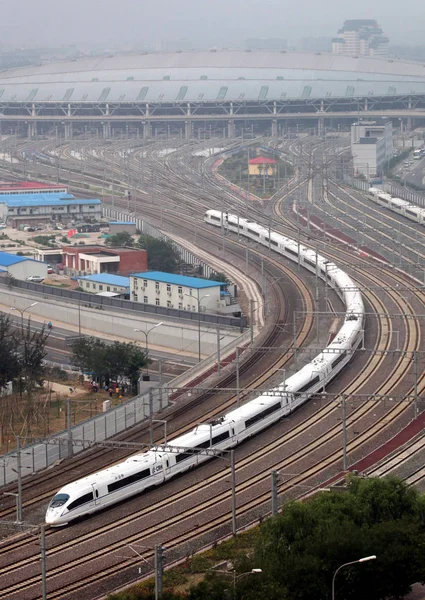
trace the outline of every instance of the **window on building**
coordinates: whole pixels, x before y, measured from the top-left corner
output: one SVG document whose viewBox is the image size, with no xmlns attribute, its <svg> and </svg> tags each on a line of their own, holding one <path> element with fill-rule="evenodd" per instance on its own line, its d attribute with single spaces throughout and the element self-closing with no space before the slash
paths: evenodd
<svg viewBox="0 0 425 600">
<path fill-rule="evenodd" d="M 117 287 L 114 287 L 113 290 L 115 292 L 119 291 L 118 290 Z"/>
<path fill-rule="evenodd" d="M 172 302 L 168 300 L 167 303 L 167 308 L 171 308 L 172 307 L 171 303 Z"/>
<path fill-rule="evenodd" d="M 138 295 L 135 293 L 133 293 L 134 301 L 136 301 L 137 303 L 138 299 Z"/>
<path fill-rule="evenodd" d="M 167 284 L 167 292 L 171 292 L 171 285 L 169 284 Z"/>
<path fill-rule="evenodd" d="M 93 289 L 96 289 L 96 285 L 94 282 L 92 285 Z"/>
<path fill-rule="evenodd" d="M 160 287 L 160 286 L 159 282 L 155 282 L 155 290 L 158 291 L 159 291 Z"/>
<path fill-rule="evenodd" d="M 100 284 L 99 286 L 99 290 L 102 291 L 103 291 L 103 285 Z"/>
<path fill-rule="evenodd" d="M 148 297 L 146 296 L 143 297 L 143 302 L 146 303 L 148 303 Z"/>
<path fill-rule="evenodd" d="M 155 299 L 155 304 L 156 306 L 160 306 L 160 299 L 158 298 Z"/>
<path fill-rule="evenodd" d="M 193 291 L 191 287 L 189 290 L 189 295 L 192 296 L 192 291 Z"/>
<path fill-rule="evenodd" d="M 88 289 L 90 287 L 90 283 L 87 281 L 86 280 L 85 285 Z"/>
<path fill-rule="evenodd" d="M 110 288 L 110 286 L 107 286 L 106 289 L 106 291 L 109 291 L 107 292 L 111 291 Z"/>
<path fill-rule="evenodd" d="M 143 281 L 143 286 L 146 287 L 147 287 L 148 282 L 147 281 L 145 278 Z"/>
<path fill-rule="evenodd" d="M 135 288 L 139 287 L 138 286 L 138 279 L 136 278 L 134 278 L 133 283 Z"/>
<path fill-rule="evenodd" d="M 183 291 L 182 286 L 178 286 L 178 294 L 183 294 Z"/>
<path fill-rule="evenodd" d="M 191 309 L 191 308 L 190 304 L 187 304 L 187 310 L 190 311 Z"/>
<path fill-rule="evenodd" d="M 95 206 L 89 206 L 89 209 L 95 209 Z"/>
<path fill-rule="evenodd" d="M 192 311 L 195 311 L 196 309 L 195 305 L 192 305 Z"/>
<path fill-rule="evenodd" d="M 183 303 L 180 302 L 178 305 L 179 310 L 183 310 Z"/>
</svg>

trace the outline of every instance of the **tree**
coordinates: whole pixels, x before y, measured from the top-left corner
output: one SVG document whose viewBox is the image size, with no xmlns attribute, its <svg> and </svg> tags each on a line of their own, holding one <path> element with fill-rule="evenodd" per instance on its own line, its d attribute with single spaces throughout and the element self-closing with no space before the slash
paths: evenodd
<svg viewBox="0 0 425 600">
<path fill-rule="evenodd" d="M 107 344 L 103 341 L 94 337 L 83 337 L 73 341 L 71 345 L 71 363 L 83 372 L 89 373 L 102 384 L 112 381 L 121 381 L 124 379 L 129 379 L 133 392 L 137 393 L 137 385 L 140 370 L 146 363 L 146 357 L 144 352 L 134 343 L 128 343 L 114 342 L 111 344 Z"/>
<path fill-rule="evenodd" d="M 44 378 L 44 366 L 43 362 L 47 354 L 46 348 L 46 344 L 49 334 L 44 325 L 39 331 L 32 330 L 30 318 L 26 328 L 21 331 L 21 339 L 19 345 L 19 356 L 20 376 L 23 383 L 23 388 L 29 395 L 33 391 L 35 387 L 43 384 Z"/>
<path fill-rule="evenodd" d="M 19 341 L 16 335 L 16 331 L 13 329 L 10 317 L 4 314 L 0 314 L 0 390 L 4 389 L 9 381 L 11 381 L 17 378 L 20 372 L 20 365 L 17 353 L 18 345 Z"/>
<path fill-rule="evenodd" d="M 226 284 L 230 284 L 230 280 L 229 280 L 224 272 L 214 272 L 207 278 L 210 280 L 218 282 L 222 282 Z"/>
<path fill-rule="evenodd" d="M 268 521 L 263 526 L 255 553 L 255 566 L 262 568 L 267 585 L 279 590 L 280 597 L 295 600 L 328 600 L 330 592 L 333 573 L 340 565 L 376 553 L 377 560 L 343 569 L 337 576 L 338 597 L 345 600 L 359 598 L 366 600 L 378 600 L 390 597 L 402 597 L 408 592 L 412 583 L 425 580 L 425 502 L 417 492 L 395 478 L 383 479 L 353 478 L 349 480 L 346 493 L 324 493 L 304 503 L 296 502 L 286 506 L 282 515 Z"/>
<path fill-rule="evenodd" d="M 179 271 L 181 260 L 179 255 L 173 244 L 168 240 L 163 240 L 147 235 L 140 235 L 138 242 L 138 246 L 143 249 L 146 249 L 148 258 L 148 269 L 162 271 L 169 273 L 175 273 Z"/>
<path fill-rule="evenodd" d="M 119 232 L 113 235 L 108 236 L 105 241 L 105 245 L 112 247 L 122 246 L 133 247 L 134 245 L 134 241 L 130 233 L 125 231 L 123 232 Z"/>
</svg>

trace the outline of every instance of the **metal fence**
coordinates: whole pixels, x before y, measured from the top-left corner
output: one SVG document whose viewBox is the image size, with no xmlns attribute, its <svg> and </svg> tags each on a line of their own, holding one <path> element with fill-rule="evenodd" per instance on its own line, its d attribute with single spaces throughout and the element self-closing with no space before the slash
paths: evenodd
<svg viewBox="0 0 425 600">
<path fill-rule="evenodd" d="M 168 393 L 160 388 L 151 388 L 148 392 L 134 398 L 108 411 L 83 422 L 52 437 L 61 440 L 61 443 L 51 441 L 47 438 L 41 442 L 26 446 L 20 451 L 20 460 L 22 477 L 46 468 L 63 459 L 69 457 L 71 449 L 74 454 L 83 451 L 83 446 L 72 446 L 72 439 L 84 440 L 86 442 L 103 441 L 139 423 L 160 410 L 169 405 Z M 16 481 L 18 476 L 18 458 L 16 450 L 0 457 L 0 486 Z"/>
</svg>

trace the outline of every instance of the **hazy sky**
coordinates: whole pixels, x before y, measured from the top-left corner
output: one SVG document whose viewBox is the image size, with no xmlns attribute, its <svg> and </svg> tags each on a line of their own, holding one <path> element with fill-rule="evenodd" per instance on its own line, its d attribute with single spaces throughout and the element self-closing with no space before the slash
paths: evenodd
<svg viewBox="0 0 425 600">
<path fill-rule="evenodd" d="M 139 42 L 150 46 L 162 40 L 187 39 L 195 46 L 234 45 L 249 37 L 283 37 L 292 42 L 301 37 L 333 36 L 346 18 L 376 18 L 392 42 L 425 43 L 425 12 L 422 0 L 411 0 L 408 6 L 394 0 L 357 0 L 353 2 L 333 0 L 152 0 L 10 0 L 0 0 L 0 45 L 59 45 L 72 43 L 90 45 L 126 46 Z"/>
</svg>

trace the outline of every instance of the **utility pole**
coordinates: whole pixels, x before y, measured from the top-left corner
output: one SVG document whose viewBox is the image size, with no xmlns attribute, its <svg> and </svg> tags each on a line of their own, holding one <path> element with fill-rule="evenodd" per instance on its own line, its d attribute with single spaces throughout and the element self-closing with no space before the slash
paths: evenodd
<svg viewBox="0 0 425 600">
<path fill-rule="evenodd" d="M 66 410 L 67 432 L 67 458 L 71 458 L 73 455 L 72 433 L 71 424 L 71 402 L 70 398 L 66 398 Z"/>
<path fill-rule="evenodd" d="M 160 600 L 163 590 L 163 549 L 162 545 L 156 545 L 155 548 L 155 600 Z"/>
<path fill-rule="evenodd" d="M 47 600 L 47 592 L 46 569 L 46 546 L 45 533 L 46 525 L 40 525 L 40 540 L 41 562 L 42 588 L 42 600 Z"/>
<path fill-rule="evenodd" d="M 278 498 L 277 489 L 279 472 L 275 470 L 271 472 L 271 508 L 272 516 L 276 516 L 278 513 Z"/>
</svg>

